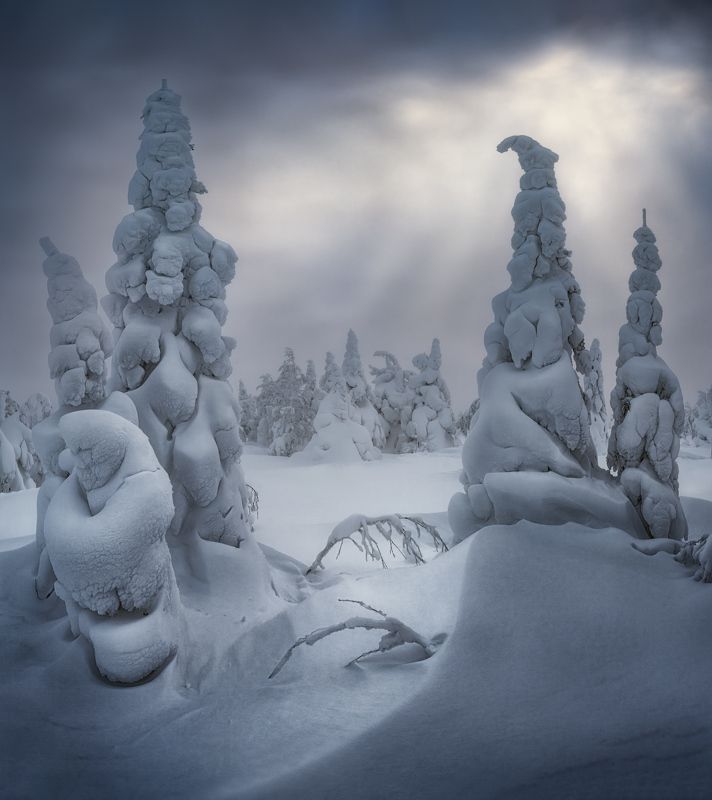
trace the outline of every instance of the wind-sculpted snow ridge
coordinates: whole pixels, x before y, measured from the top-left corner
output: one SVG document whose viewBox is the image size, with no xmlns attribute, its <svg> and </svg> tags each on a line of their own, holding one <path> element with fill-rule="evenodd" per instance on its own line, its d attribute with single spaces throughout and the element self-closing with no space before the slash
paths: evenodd
<svg viewBox="0 0 712 800">
<path fill-rule="evenodd" d="M 189 535 L 196 531 L 204 538 L 239 546 L 251 532 L 246 506 L 247 494 L 240 464 L 239 407 L 228 379 L 231 372 L 230 353 L 236 344 L 220 330 L 227 317 L 225 289 L 235 275 L 236 254 L 229 245 L 216 239 L 199 225 L 201 210 L 197 195 L 207 191 L 195 174 L 189 122 L 180 109 L 180 97 L 163 82 L 163 87 L 149 96 L 143 111 L 144 128 L 137 157 L 137 170 L 129 185 L 129 201 L 135 209 L 118 224 L 112 245 L 118 261 L 109 269 L 105 280 L 110 294 L 101 301 L 115 328 L 115 349 L 111 373 L 115 387 L 128 393 L 138 409 L 139 423 L 173 482 L 175 513 L 171 528 L 174 533 Z"/>
<path fill-rule="evenodd" d="M 565 207 L 557 189 L 554 166 L 559 156 L 527 136 L 512 136 L 501 142 L 497 151 L 515 150 L 524 172 L 511 214 L 514 220 L 513 255 L 507 267 L 511 280 L 510 288 L 493 298 L 494 320 L 485 331 L 486 358 L 478 375 L 480 406 L 464 445 L 462 481 L 465 491 L 452 497 L 448 516 L 457 540 L 487 525 L 527 519 L 544 523 L 571 520 L 595 527 L 617 526 L 639 537 L 646 534 L 632 506 L 613 481 L 602 475 L 596 479 L 596 457 L 589 430 L 589 414 L 574 366 L 583 373 L 589 360 L 580 326 L 586 309 L 572 267 L 564 229 Z"/>
<path fill-rule="evenodd" d="M 59 422 L 59 430 L 71 453 L 64 451 L 59 459 L 70 474 L 55 491 L 46 511 L 44 528 L 46 545 L 56 576 L 56 593 L 65 603 L 74 635 L 82 634 L 92 643 L 98 670 L 111 681 L 131 683 L 142 679 L 160 667 L 178 647 L 180 608 L 178 592 L 165 536 L 174 513 L 170 480 L 158 462 L 147 438 L 134 424 L 109 411 L 85 410 L 66 414 Z"/>
<path fill-rule="evenodd" d="M 341 370 L 335 360 L 333 354 L 329 352 L 326 356 L 325 372 L 319 385 L 324 394 L 313 422 L 314 434 L 302 452 L 295 454 L 294 458 L 320 462 L 344 462 L 361 460 L 370 461 L 381 458 L 381 451 L 374 447 L 369 431 L 360 423 L 361 416 L 351 401 L 348 389 Z"/>
<path fill-rule="evenodd" d="M 648 226 L 644 209 L 643 225 L 633 233 L 637 244 L 633 251 L 635 268 L 629 280 L 630 295 L 626 308 L 627 323 L 620 328 L 616 380 L 611 396 L 613 424 L 608 447 L 608 466 L 619 474 L 623 487 L 640 512 L 649 534 L 654 537 L 680 539 L 686 537 L 687 527 L 683 509 L 679 501 L 677 456 L 685 419 L 684 403 L 678 378 L 657 353 L 657 347 L 662 341 L 662 308 L 656 296 L 661 286 L 657 273 L 661 266 L 655 236 Z"/>
<path fill-rule="evenodd" d="M 430 354 L 420 353 L 412 359 L 413 364 L 420 372 L 410 377 L 409 386 L 413 393 L 413 406 L 409 422 L 405 429 L 415 444 L 415 449 L 433 451 L 454 446 L 456 427 L 451 407 L 450 391 L 440 373 L 442 359 L 439 339 L 435 338 L 432 342 Z"/>
</svg>

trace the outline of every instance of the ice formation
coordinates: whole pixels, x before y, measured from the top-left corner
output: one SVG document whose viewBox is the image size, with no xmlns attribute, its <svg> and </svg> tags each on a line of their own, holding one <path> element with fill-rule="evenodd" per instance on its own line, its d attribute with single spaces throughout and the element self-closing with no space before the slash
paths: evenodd
<svg viewBox="0 0 712 800">
<path fill-rule="evenodd" d="M 365 377 L 360 356 L 357 337 L 353 329 L 348 330 L 344 359 L 342 365 L 342 374 L 353 406 L 358 415 L 358 420 L 370 434 L 373 445 L 381 449 L 385 444 L 385 431 L 382 419 L 373 404 L 373 395 L 369 384 Z"/>
<path fill-rule="evenodd" d="M 180 97 L 163 82 L 163 87 L 149 96 L 143 111 L 144 128 L 137 157 L 137 169 L 129 185 L 129 201 L 135 209 L 119 223 L 112 243 L 118 261 L 107 271 L 106 282 L 110 294 L 101 301 L 115 328 L 115 348 L 112 364 L 112 379 L 117 389 L 127 392 L 137 407 L 140 427 L 148 436 L 162 466 L 169 472 L 173 486 L 175 513 L 171 528 L 174 533 L 189 535 L 196 531 L 204 538 L 238 546 L 249 534 L 245 484 L 240 464 L 239 407 L 228 380 L 231 370 L 230 357 L 235 341 L 221 334 L 226 317 L 225 288 L 234 277 L 237 257 L 230 246 L 216 239 L 199 225 L 201 210 L 197 195 L 206 191 L 194 170 L 189 122 L 180 109 Z"/>
<path fill-rule="evenodd" d="M 314 434 L 302 453 L 304 459 L 315 461 L 344 462 L 359 460 L 370 461 L 380 458 L 381 453 L 373 444 L 369 432 L 360 422 L 360 414 L 352 403 L 341 370 L 330 351 L 326 356 L 325 371 L 319 384 L 324 394 L 313 422 Z"/>
<path fill-rule="evenodd" d="M 478 375 L 480 406 L 463 449 L 463 471 L 461 477 L 465 492 L 454 495 L 449 505 L 449 519 L 457 541 L 489 524 L 515 522 L 520 519 L 551 524 L 573 520 L 596 528 L 614 525 L 640 537 L 646 534 L 630 502 L 612 480 L 591 478 L 597 458 L 589 434 L 588 412 L 572 359 L 581 373 L 585 369 L 584 340 L 580 327 L 585 308 L 565 244 L 565 207 L 557 189 L 554 166 L 559 156 L 527 136 L 511 136 L 498 145 L 498 152 L 515 151 L 524 172 L 511 214 L 514 219 L 513 254 L 508 266 L 512 286 L 492 300 L 495 319 L 485 331 L 486 358 Z"/>
<path fill-rule="evenodd" d="M 619 474 L 622 485 L 633 503 L 638 507 L 650 535 L 656 538 L 683 539 L 688 527 L 678 496 L 678 469 L 676 461 L 679 450 L 679 438 L 684 428 L 684 404 L 678 379 L 662 358 L 656 352 L 662 341 L 662 308 L 656 296 L 661 286 L 657 273 L 661 266 L 655 236 L 648 226 L 644 209 L 642 226 L 635 231 L 636 246 L 633 251 L 634 269 L 629 281 L 630 294 L 626 308 L 627 323 L 620 328 L 616 380 L 611 396 L 613 424 L 608 447 L 608 466 Z"/>
<path fill-rule="evenodd" d="M 409 387 L 413 393 L 413 406 L 409 422 L 406 427 L 406 432 L 415 443 L 415 449 L 433 451 L 453 446 L 456 429 L 452 411 L 449 389 L 440 374 L 440 370 L 442 359 L 439 339 L 435 338 L 432 342 L 430 354 L 422 353 L 413 357 L 413 365 L 420 371 L 409 379 Z"/>
<path fill-rule="evenodd" d="M 584 384 L 584 392 L 589 413 L 591 437 L 601 466 L 605 465 L 610 427 L 603 387 L 602 355 L 599 340 L 594 338 L 588 351 L 584 353 L 585 371 L 583 378 Z"/>
<path fill-rule="evenodd" d="M 170 479 L 160 465 L 146 436 L 131 422 L 109 411 L 82 410 L 66 414 L 59 420 L 59 432 L 69 449 L 60 454 L 60 462 L 69 474 L 54 491 L 44 517 L 45 544 L 56 575 L 56 592 L 66 605 L 74 635 L 83 634 L 92 644 L 98 669 L 108 680 L 129 683 L 141 680 L 161 666 L 174 653 L 178 645 L 180 612 L 178 592 L 165 535 L 174 514 Z"/>
<path fill-rule="evenodd" d="M 405 430 L 412 414 L 414 399 L 414 393 L 409 384 L 412 372 L 401 367 L 395 355 L 386 351 L 375 351 L 374 356 L 383 358 L 386 365 L 381 367 L 370 366 L 374 384 L 374 406 L 382 417 L 385 437 L 385 451 L 393 453 L 403 453 L 410 452 L 415 448 Z"/>
</svg>

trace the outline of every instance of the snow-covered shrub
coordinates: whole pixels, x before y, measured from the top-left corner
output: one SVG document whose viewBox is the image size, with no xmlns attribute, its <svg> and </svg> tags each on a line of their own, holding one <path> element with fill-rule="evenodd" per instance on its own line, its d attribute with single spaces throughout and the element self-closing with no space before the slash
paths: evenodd
<svg viewBox="0 0 712 800">
<path fill-rule="evenodd" d="M 413 393 L 413 406 L 409 422 L 406 426 L 406 433 L 415 443 L 415 449 L 433 451 L 453 446 L 456 428 L 451 407 L 450 391 L 440 373 L 442 359 L 439 339 L 435 338 L 432 342 L 430 354 L 422 353 L 415 356 L 412 361 L 419 372 L 409 378 L 409 387 Z"/>
<path fill-rule="evenodd" d="M 326 354 L 325 372 L 321 379 L 320 386 L 324 394 L 313 422 L 314 434 L 302 453 L 305 460 L 340 462 L 359 460 L 371 461 L 380 458 L 381 454 L 373 445 L 369 432 L 360 422 L 360 415 L 351 402 L 348 390 L 340 369 L 334 358 L 333 353 Z"/>
<path fill-rule="evenodd" d="M 589 413 L 591 437 L 600 463 L 605 463 L 610 427 L 603 385 L 602 355 L 599 340 L 594 339 L 589 350 L 582 353 L 582 358 L 585 368 L 583 379 L 584 393 Z"/>
<path fill-rule="evenodd" d="M 189 122 L 180 109 L 180 97 L 163 83 L 163 87 L 148 97 L 143 112 L 144 128 L 137 157 L 138 168 L 129 185 L 129 201 L 135 209 L 118 224 L 112 244 L 118 261 L 109 269 L 105 280 L 110 294 L 101 301 L 115 328 L 115 349 L 112 362 L 112 379 L 115 386 L 129 395 L 137 407 L 139 423 L 172 481 L 175 513 L 171 528 L 174 533 L 189 536 L 196 532 L 204 538 L 238 546 L 249 534 L 245 484 L 240 463 L 239 406 L 228 379 L 231 372 L 230 353 L 236 343 L 221 333 L 226 317 L 225 288 L 234 277 L 237 257 L 229 245 L 216 239 L 199 224 L 201 208 L 196 196 L 206 190 L 195 174 Z"/>
<path fill-rule="evenodd" d="M 478 376 L 480 406 L 464 446 L 462 481 L 465 492 L 454 495 L 449 506 L 450 523 L 457 541 L 493 522 L 509 524 L 523 518 L 552 525 L 569 520 L 596 527 L 616 526 L 640 537 L 646 535 L 634 508 L 620 489 L 606 480 L 591 480 L 596 457 L 589 431 L 588 411 L 574 366 L 584 373 L 584 337 L 579 327 L 585 308 L 566 247 L 565 208 L 557 188 L 554 166 L 559 156 L 529 137 L 515 136 L 505 139 L 496 149 L 516 152 L 524 172 L 511 214 L 514 220 L 513 255 L 507 267 L 512 286 L 493 299 L 494 320 L 485 331 L 486 357 Z"/>
<path fill-rule="evenodd" d="M 684 405 L 679 380 L 656 351 L 662 340 L 661 325 L 662 309 L 656 295 L 661 287 L 657 273 L 661 265 L 653 231 L 647 226 L 644 210 L 643 225 L 633 233 L 637 244 L 633 251 L 635 268 L 629 280 L 630 295 L 626 308 L 627 322 L 620 328 L 616 380 L 611 396 L 613 424 L 608 446 L 608 466 L 618 473 L 625 491 L 639 510 L 649 533 L 653 537 L 681 539 L 686 535 L 687 525 L 678 494 L 678 469 L 676 461 L 679 450 L 679 439 L 684 427 Z"/>
<path fill-rule="evenodd" d="M 161 666 L 174 653 L 178 645 L 179 597 L 165 535 L 174 515 L 171 484 L 166 472 L 162 469 L 146 436 L 131 422 L 109 411 L 83 410 L 65 414 L 58 422 L 60 434 L 68 447 L 59 458 L 68 475 L 55 490 L 45 513 L 44 530 L 47 550 L 56 575 L 56 592 L 65 602 L 74 635 L 83 634 L 92 643 L 98 669 L 108 680 L 131 683 L 142 679 Z"/>
<path fill-rule="evenodd" d="M 381 416 L 386 440 L 384 450 L 393 453 L 413 452 L 414 446 L 405 430 L 412 414 L 414 399 L 414 393 L 409 384 L 413 373 L 402 368 L 394 355 L 386 351 L 375 351 L 374 356 L 383 358 L 386 364 L 382 367 L 369 366 L 374 379 L 374 406 Z"/>
<path fill-rule="evenodd" d="M 344 359 L 342 365 L 342 373 L 346 384 L 350 399 L 359 417 L 358 421 L 369 431 L 373 445 L 381 449 L 385 444 L 385 429 L 381 418 L 373 403 L 374 397 L 370 386 L 364 375 L 356 334 L 350 328 L 347 337 Z"/>
<path fill-rule="evenodd" d="M 33 487 L 41 482 L 41 465 L 35 450 L 30 429 L 22 422 L 19 407 L 7 390 L 0 390 L 0 493 L 19 491 Z"/>
</svg>

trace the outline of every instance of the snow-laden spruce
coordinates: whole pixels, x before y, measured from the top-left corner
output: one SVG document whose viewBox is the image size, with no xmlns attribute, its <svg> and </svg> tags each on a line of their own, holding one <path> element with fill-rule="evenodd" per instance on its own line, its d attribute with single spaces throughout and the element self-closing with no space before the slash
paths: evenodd
<svg viewBox="0 0 712 800">
<path fill-rule="evenodd" d="M 455 440 L 456 427 L 451 407 L 450 391 L 440 373 L 442 359 L 439 339 L 435 338 L 432 342 L 430 353 L 420 353 L 412 359 L 413 365 L 418 369 L 418 373 L 409 377 L 409 387 L 413 394 L 413 405 L 406 431 L 415 444 L 415 449 L 433 451 L 452 446 Z"/>
<path fill-rule="evenodd" d="M 414 402 L 414 393 L 409 384 L 413 373 L 401 367 L 395 355 L 386 351 L 376 351 L 373 356 L 383 358 L 386 366 L 370 366 L 370 371 L 373 376 L 374 387 L 373 391 L 375 407 L 381 416 L 385 437 L 384 451 L 391 453 L 401 453 L 412 452 L 414 446 L 406 432 L 407 425 L 411 418 Z"/>
<path fill-rule="evenodd" d="M 660 282 L 657 273 L 661 266 L 655 235 L 647 225 L 646 214 L 643 209 L 643 225 L 634 232 L 636 245 L 633 251 L 635 268 L 629 280 L 630 295 L 626 307 L 627 322 L 620 328 L 616 380 L 611 396 L 613 424 L 608 447 L 608 466 L 619 474 L 622 485 L 633 503 L 638 507 L 649 533 L 656 538 L 682 539 L 686 535 L 687 525 L 678 494 L 678 469 L 676 461 L 679 450 L 679 441 L 684 425 L 684 405 L 679 380 L 656 351 L 662 340 L 662 308 L 657 298 Z"/>
<path fill-rule="evenodd" d="M 583 378 L 584 392 L 589 413 L 591 437 L 601 466 L 605 464 L 610 430 L 610 426 L 604 392 L 602 361 L 602 354 L 599 341 L 596 337 L 592 342 L 589 350 L 584 355 L 585 372 Z"/>
<path fill-rule="evenodd" d="M 284 354 L 284 358 L 273 386 L 272 405 L 272 426 L 270 452 L 274 455 L 289 456 L 303 449 L 311 437 L 313 416 L 311 405 L 312 398 L 306 395 L 306 379 L 296 362 L 293 348 L 287 347 Z"/>
<path fill-rule="evenodd" d="M 19 406 L 12 398 L 8 390 L 0 390 L 0 493 L 19 491 L 34 487 L 41 474 L 37 455 L 34 448 L 31 430 L 22 420 Z"/>
<path fill-rule="evenodd" d="M 324 394 L 313 422 L 314 434 L 298 458 L 316 462 L 344 462 L 360 460 L 369 461 L 380 458 L 381 452 L 374 446 L 368 431 L 360 422 L 360 414 L 351 401 L 348 389 L 341 370 L 332 353 L 326 353 L 325 370 L 320 382 L 320 387 Z"/>
<path fill-rule="evenodd" d="M 116 387 L 128 393 L 137 407 L 140 424 L 172 481 L 175 515 L 171 527 L 173 533 L 199 536 L 237 546 L 251 534 L 246 508 L 246 489 L 240 464 L 239 407 L 228 378 L 231 372 L 230 353 L 236 343 L 221 333 L 227 314 L 224 289 L 234 277 L 237 257 L 229 245 L 218 240 L 199 225 L 201 210 L 197 195 L 206 191 L 194 172 L 189 121 L 180 109 L 180 97 L 164 85 L 148 97 L 143 112 L 144 128 L 137 157 L 137 169 L 129 185 L 129 201 L 135 209 L 118 224 L 112 244 L 118 261 L 108 270 L 106 281 L 110 294 L 101 301 L 116 330 L 111 376 Z"/>
<path fill-rule="evenodd" d="M 385 444 L 385 432 L 382 420 L 373 403 L 373 396 L 371 388 L 365 377 L 359 351 L 358 342 L 355 332 L 350 328 L 347 335 L 345 352 L 342 367 L 342 372 L 351 402 L 357 414 L 357 421 L 365 427 L 370 434 L 373 445 L 381 450 Z"/>
<path fill-rule="evenodd" d="M 97 668 L 108 680 L 129 683 L 141 680 L 161 666 L 178 648 L 180 611 L 178 592 L 165 536 L 174 514 L 171 484 L 166 472 L 162 469 L 146 436 L 131 422 L 109 411 L 83 410 L 65 414 L 59 421 L 59 431 L 68 448 L 59 459 L 68 476 L 55 490 L 45 514 L 44 527 L 46 546 L 56 576 L 55 591 L 65 603 L 74 635 L 83 634 L 93 646 Z"/>
<path fill-rule="evenodd" d="M 566 247 L 565 206 L 558 192 L 554 168 L 559 156 L 527 136 L 511 136 L 498 145 L 498 152 L 515 151 L 524 172 L 512 211 L 514 226 L 512 241 L 513 255 L 507 267 L 512 286 L 493 299 L 494 320 L 485 331 L 486 357 L 478 376 L 480 406 L 463 449 L 463 470 L 461 478 L 465 491 L 452 497 L 448 518 L 458 540 L 491 523 L 512 523 L 522 519 L 553 525 L 573 520 L 592 527 L 615 526 L 642 538 L 646 533 L 631 503 L 611 480 L 590 480 L 597 458 L 590 438 L 588 412 L 574 364 L 580 372 L 585 372 L 584 339 L 580 327 L 585 308 Z"/>
<path fill-rule="evenodd" d="M 699 392 L 697 401 L 694 407 L 690 409 L 688 417 L 688 425 L 691 438 L 697 443 L 701 443 L 712 444 L 712 386 L 708 390 Z"/>
<path fill-rule="evenodd" d="M 128 397 L 115 391 L 107 398 L 106 377 L 106 360 L 113 350 L 110 330 L 99 314 L 95 290 L 85 279 L 76 259 L 59 251 L 47 237 L 39 241 L 46 256 L 42 266 L 47 279 L 48 298 L 47 307 L 54 323 L 50 333 L 49 374 L 54 378 L 58 404 L 56 411 L 32 427 L 32 437 L 43 466 L 44 479 L 37 497 L 35 586 L 39 597 L 47 597 L 53 592 L 55 577 L 45 546 L 45 514 L 52 497 L 69 473 L 59 458 L 67 446 L 59 426 L 64 414 L 80 409 L 104 408 L 115 412 L 133 422 L 137 421 L 136 409 Z"/>
</svg>

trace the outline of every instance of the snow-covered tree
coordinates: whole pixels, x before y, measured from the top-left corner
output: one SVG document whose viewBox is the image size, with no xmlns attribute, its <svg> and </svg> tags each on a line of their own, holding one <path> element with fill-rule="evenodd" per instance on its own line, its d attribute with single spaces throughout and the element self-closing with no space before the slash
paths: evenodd
<svg viewBox="0 0 712 800">
<path fill-rule="evenodd" d="M 605 462 L 610 428 L 603 385 L 602 354 L 599 339 L 594 339 L 589 350 L 584 355 L 585 372 L 583 376 L 584 393 L 589 413 L 591 437 L 598 456 L 599 462 Z"/>
<path fill-rule="evenodd" d="M 287 346 L 274 386 L 275 394 L 270 453 L 281 456 L 289 456 L 303 448 L 312 436 L 312 415 L 310 403 L 306 396 L 306 384 L 305 377 L 296 362 L 293 349 Z"/>
<path fill-rule="evenodd" d="M 432 342 L 430 354 L 420 353 L 413 358 L 413 365 L 420 371 L 409 380 L 409 387 L 413 392 L 413 408 L 406 432 L 416 444 L 416 450 L 436 451 L 453 445 L 456 429 L 451 406 L 450 392 L 440 373 L 442 359 L 439 339 L 435 338 Z"/>
<path fill-rule="evenodd" d="M 661 286 L 657 273 L 661 266 L 655 235 L 647 225 L 646 214 L 643 209 L 643 225 L 634 232 L 636 245 L 633 251 L 634 269 L 629 281 L 630 294 L 626 308 L 627 323 L 620 328 L 616 380 L 611 396 L 613 424 L 608 447 L 608 466 L 619 474 L 624 489 L 641 514 L 650 535 L 654 537 L 681 539 L 686 535 L 687 525 L 678 494 L 678 469 L 676 460 L 679 450 L 679 438 L 684 428 L 684 403 L 678 379 L 662 358 L 656 352 L 662 341 L 662 308 L 656 296 Z"/>
<path fill-rule="evenodd" d="M 409 385 L 413 373 L 402 368 L 394 355 L 386 351 L 375 351 L 374 356 L 383 358 L 386 364 L 382 367 L 369 366 L 374 382 L 374 405 L 381 416 L 386 440 L 384 450 L 393 453 L 404 453 L 414 450 L 414 445 L 406 433 L 406 428 L 412 413 L 415 394 Z"/>
<path fill-rule="evenodd" d="M 272 443 L 272 439 L 274 416 L 276 404 L 276 388 L 274 379 L 269 373 L 265 373 L 260 378 L 255 401 L 256 410 L 255 414 L 256 424 L 256 440 L 258 444 L 264 447 L 269 447 Z"/>
<path fill-rule="evenodd" d="M 240 380 L 238 390 L 238 400 L 240 408 L 240 434 L 243 442 L 247 442 L 256 441 L 257 429 L 257 415 L 256 400 L 247 390 L 242 380 Z"/>
<path fill-rule="evenodd" d="M 170 554 L 164 537 L 174 514 L 170 479 L 159 464 L 149 441 L 134 423 L 106 410 L 81 410 L 63 415 L 58 423 L 60 435 L 69 449 L 60 454 L 60 462 L 67 475 L 54 492 L 43 517 L 46 548 L 56 575 L 56 593 L 65 603 L 74 635 L 84 635 L 92 644 L 97 667 L 107 679 L 128 684 L 143 679 L 161 666 L 178 649 L 180 605 Z"/>
<path fill-rule="evenodd" d="M 341 371 L 332 353 L 326 354 L 325 371 L 321 379 L 320 386 L 325 393 L 313 423 L 314 434 L 302 453 L 302 457 L 307 460 L 340 462 L 358 460 L 368 461 L 380 458 L 381 452 L 374 447 L 369 432 L 359 421 L 360 415 L 351 402 L 350 395 Z"/>
<path fill-rule="evenodd" d="M 466 437 L 470 429 L 472 421 L 479 408 L 479 398 L 475 398 L 466 411 L 459 415 L 456 421 L 456 426 L 459 432 L 463 434 Z"/>
<path fill-rule="evenodd" d="M 696 404 L 691 410 L 689 416 L 689 421 L 692 437 L 695 441 L 701 443 L 712 444 L 712 386 L 706 391 L 702 391 L 698 392 L 698 398 Z"/>
<path fill-rule="evenodd" d="M 36 543 L 36 589 L 39 597 L 47 597 L 53 590 L 55 577 L 45 546 L 45 512 L 54 494 L 70 473 L 60 462 L 60 456 L 67 446 L 58 424 L 64 415 L 74 410 L 100 408 L 111 410 L 133 422 L 137 422 L 136 410 L 130 399 L 116 391 L 107 398 L 105 361 L 112 351 L 112 341 L 109 328 L 99 315 L 95 290 L 85 279 L 78 263 L 73 257 L 59 252 L 49 239 L 45 238 L 40 241 L 46 257 L 42 267 L 47 278 L 48 297 L 47 304 L 53 323 L 50 333 L 49 375 L 54 378 L 58 404 L 56 411 L 35 425 L 32 430 L 34 444 L 41 460 L 45 477 L 37 497 Z"/>
<path fill-rule="evenodd" d="M 12 398 L 9 390 L 0 390 L 0 493 L 12 492 L 34 487 L 36 483 L 41 482 L 41 466 L 33 445 L 31 431 L 21 420 L 18 404 Z"/>
<path fill-rule="evenodd" d="M 512 136 L 500 143 L 497 150 L 516 152 L 524 172 L 512 212 L 514 222 L 513 255 L 507 267 L 512 285 L 493 299 L 494 320 L 485 331 L 486 358 L 478 375 L 480 407 L 463 448 L 463 471 L 461 477 L 465 492 L 454 495 L 449 507 L 450 523 L 457 541 L 491 523 L 511 523 L 523 519 L 550 524 L 574 520 L 593 527 L 616 526 L 642 538 L 646 535 L 636 511 L 620 489 L 605 480 L 591 480 L 596 458 L 589 431 L 588 412 L 574 365 L 583 373 L 584 338 L 579 328 L 585 308 L 565 244 L 565 207 L 557 189 L 554 166 L 559 156 L 528 136 Z"/>
<path fill-rule="evenodd" d="M 51 414 L 53 409 L 50 399 L 42 393 L 38 392 L 28 397 L 20 407 L 19 413 L 20 419 L 28 428 L 32 428 Z"/>
<path fill-rule="evenodd" d="M 316 368 L 313 360 L 309 359 L 306 366 L 304 387 L 305 399 L 309 409 L 312 423 L 324 394 L 318 384 Z"/>
<path fill-rule="evenodd" d="M 201 208 L 196 196 L 206 191 L 194 169 L 189 121 L 180 108 L 180 97 L 164 84 L 148 97 L 142 114 L 144 126 L 137 158 L 137 169 L 129 185 L 129 201 L 135 209 L 118 224 L 112 244 L 118 261 L 107 271 L 106 282 L 110 294 L 101 301 L 115 328 L 116 345 L 112 363 L 113 384 L 130 395 L 138 411 L 140 427 L 148 436 L 160 462 L 172 480 L 175 511 L 171 532 L 188 537 L 195 533 L 204 538 L 238 546 L 249 538 L 250 524 L 246 510 L 247 493 L 240 463 L 239 405 L 228 379 L 231 372 L 230 353 L 236 343 L 221 332 L 226 319 L 225 288 L 234 277 L 237 257 L 229 245 L 216 239 L 199 224 Z"/>
<path fill-rule="evenodd" d="M 374 397 L 369 384 L 364 374 L 356 335 L 353 329 L 348 330 L 345 352 L 342 367 L 342 372 L 349 394 L 351 401 L 359 416 L 357 420 L 368 430 L 374 445 L 380 449 L 384 446 L 386 440 L 384 426 L 380 416 L 373 404 Z"/>
</svg>

